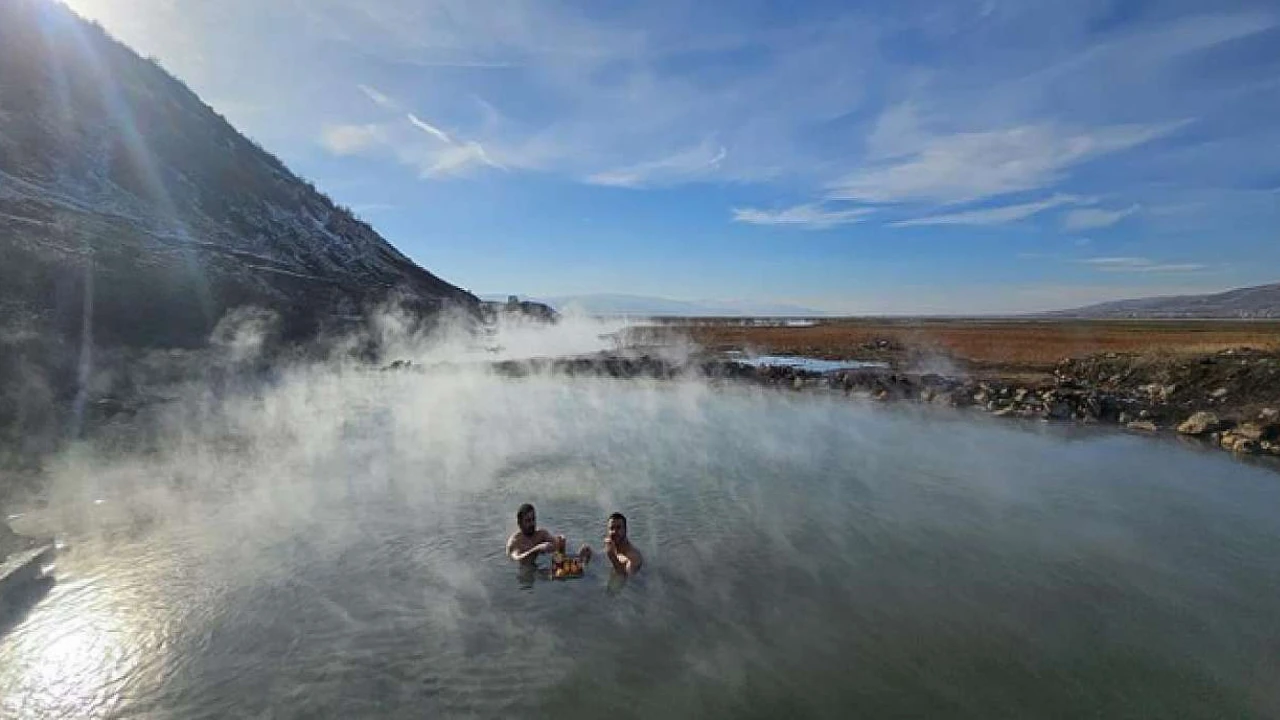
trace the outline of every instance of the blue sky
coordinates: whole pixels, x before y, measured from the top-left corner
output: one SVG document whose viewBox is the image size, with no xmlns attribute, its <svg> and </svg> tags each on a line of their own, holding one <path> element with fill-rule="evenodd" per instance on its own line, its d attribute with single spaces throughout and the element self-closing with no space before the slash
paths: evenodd
<svg viewBox="0 0 1280 720">
<path fill-rule="evenodd" d="M 809 2 L 576 0 L 71 0 L 69 4 L 142 53 L 156 57 L 233 123 L 364 218 L 424 267 L 473 292 L 547 295 L 627 293 L 687 299 L 750 298 L 852 313 L 965 313 L 1039 310 L 1129 296 L 1207 291 L 1280 280 L 1280 11 L 1275 3 L 1163 0 Z"/>
</svg>

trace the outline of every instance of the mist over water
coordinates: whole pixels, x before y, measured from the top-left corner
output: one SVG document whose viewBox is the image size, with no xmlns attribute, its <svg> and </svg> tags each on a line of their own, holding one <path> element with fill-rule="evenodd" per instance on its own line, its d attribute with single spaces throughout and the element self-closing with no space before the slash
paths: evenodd
<svg viewBox="0 0 1280 720">
<path fill-rule="evenodd" d="M 183 397 L 66 452 L 50 464 L 47 491 L 20 527 L 59 531 L 68 544 L 51 590 L 32 608 L 0 627 L 0 717 L 416 717 L 440 715 L 844 717 L 1264 717 L 1279 714 L 1277 651 L 1280 647 L 1280 486 L 1272 472 L 1152 439 L 1045 425 L 1001 423 L 961 414 L 688 382 L 496 377 L 481 361 L 607 348 L 617 327 L 572 321 L 549 333 L 512 327 L 478 347 L 460 336 L 402 347 L 425 371 L 381 373 L 345 363 L 299 365 L 253 385 L 191 389 Z M 501 552 L 518 504 L 535 502 L 542 526 L 598 548 L 608 512 L 623 511 L 647 563 L 639 579 L 620 586 L 598 561 L 581 581 L 554 582 L 521 574 Z"/>
</svg>

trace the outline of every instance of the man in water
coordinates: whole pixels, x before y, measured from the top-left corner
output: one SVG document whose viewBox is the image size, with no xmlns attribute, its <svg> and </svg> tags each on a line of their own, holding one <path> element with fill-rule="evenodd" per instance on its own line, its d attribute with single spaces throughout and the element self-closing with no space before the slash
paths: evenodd
<svg viewBox="0 0 1280 720">
<path fill-rule="evenodd" d="M 537 527 L 536 509 L 530 504 L 525 502 L 517 511 L 517 521 L 518 529 L 507 541 L 506 550 L 507 556 L 523 565 L 533 565 L 540 553 L 553 553 L 558 548 L 564 551 L 565 541 L 564 536 L 554 536 L 548 531 Z M 590 547 L 584 545 L 579 552 L 579 558 L 585 563 L 589 562 L 592 554 Z"/>
<path fill-rule="evenodd" d="M 604 541 L 606 555 L 616 572 L 627 577 L 635 575 L 640 569 L 643 563 L 643 557 L 636 547 L 630 542 L 627 533 L 627 521 L 624 515 L 619 512 L 615 512 L 608 517 L 606 527 L 607 531 Z"/>
</svg>

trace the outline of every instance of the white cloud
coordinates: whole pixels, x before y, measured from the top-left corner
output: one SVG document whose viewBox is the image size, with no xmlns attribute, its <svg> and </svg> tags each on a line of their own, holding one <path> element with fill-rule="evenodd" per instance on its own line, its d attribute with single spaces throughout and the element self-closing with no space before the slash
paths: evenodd
<svg viewBox="0 0 1280 720">
<path fill-rule="evenodd" d="M 733 221 L 738 222 L 763 225 L 793 225 L 816 229 L 824 229 L 839 225 L 861 222 L 868 215 L 874 212 L 873 208 L 854 208 L 842 210 L 830 210 L 817 203 L 799 205 L 777 211 L 773 211 L 750 208 L 733 208 Z"/>
<path fill-rule="evenodd" d="M 1015 192 L 1040 189 L 1062 180 L 1069 168 L 1082 162 L 1139 145 L 1174 131 L 1184 123 L 1152 125 L 1124 125 L 1082 130 L 1071 130 L 1048 123 L 1020 126 L 992 131 L 929 136 L 914 140 L 915 149 L 897 158 L 853 173 L 831 184 L 832 197 L 879 203 L 926 202 L 954 204 L 974 201 Z M 905 142 L 900 134 L 895 136 L 895 142 Z"/>
<path fill-rule="evenodd" d="M 324 147 L 334 154 L 341 156 L 359 154 L 384 142 L 385 138 L 383 127 L 374 124 L 364 125 L 329 125 L 322 130 L 321 141 Z"/>
<path fill-rule="evenodd" d="M 1042 201 L 1037 202 L 967 211 L 956 213 L 923 217 L 899 221 L 890 224 L 897 227 L 936 225 L 976 225 L 980 226 L 997 225 L 1024 219 L 1053 208 L 1067 204 L 1081 202 L 1081 198 L 1060 194 Z"/>
<path fill-rule="evenodd" d="M 647 161 L 626 167 L 592 174 L 587 177 L 587 182 L 599 185 L 635 188 L 693 180 L 705 175 L 716 168 L 727 156 L 727 148 L 705 142 L 699 145 L 656 160 Z"/>
<path fill-rule="evenodd" d="M 1117 210 L 1108 210 L 1097 208 L 1086 208 L 1073 210 L 1065 214 L 1063 218 L 1063 228 L 1069 231 L 1075 231 L 1108 227 L 1133 214 L 1140 210 L 1136 204 L 1128 208 Z"/>
<path fill-rule="evenodd" d="M 446 133 L 442 130 L 422 120 L 412 113 L 408 113 L 408 120 L 416 127 L 439 140 L 448 144 L 454 144 L 453 139 Z"/>
<path fill-rule="evenodd" d="M 1201 271 L 1208 269 L 1208 265 L 1189 263 L 1164 263 L 1154 262 L 1144 257 L 1095 257 L 1079 261 L 1089 265 L 1102 272 L 1117 273 L 1185 273 Z"/>
</svg>

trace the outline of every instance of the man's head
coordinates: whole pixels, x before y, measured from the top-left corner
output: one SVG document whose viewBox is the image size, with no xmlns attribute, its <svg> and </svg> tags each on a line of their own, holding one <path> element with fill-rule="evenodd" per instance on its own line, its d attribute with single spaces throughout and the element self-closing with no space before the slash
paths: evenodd
<svg viewBox="0 0 1280 720">
<path fill-rule="evenodd" d="M 527 537 L 533 536 L 536 531 L 536 514 L 534 506 L 526 502 L 517 509 L 517 523 L 521 533 Z"/>
<path fill-rule="evenodd" d="M 627 537 L 627 520 L 623 514 L 616 512 L 610 515 L 607 520 L 607 537 L 615 543 L 625 541 Z"/>
</svg>

